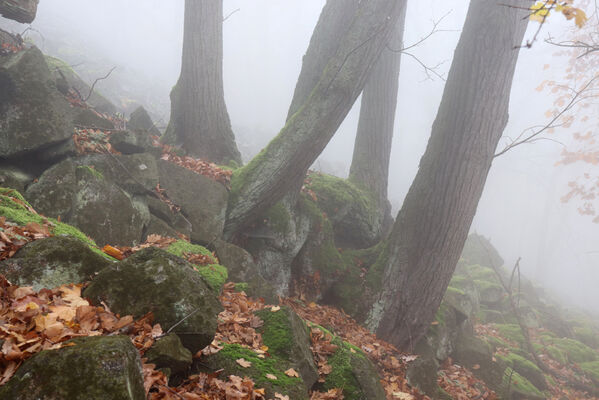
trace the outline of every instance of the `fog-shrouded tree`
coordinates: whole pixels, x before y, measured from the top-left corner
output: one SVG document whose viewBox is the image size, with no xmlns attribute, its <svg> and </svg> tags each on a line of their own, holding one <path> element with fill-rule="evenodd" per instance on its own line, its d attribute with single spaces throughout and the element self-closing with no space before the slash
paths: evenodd
<svg viewBox="0 0 599 400">
<path fill-rule="evenodd" d="M 405 1 L 383 0 L 360 1 L 350 19 L 344 34 L 335 36 L 338 44 L 334 45 L 316 84 L 302 100 L 297 100 L 297 111 L 293 112 L 280 132 L 259 154 L 233 176 L 224 234 L 230 237 L 241 230 L 290 192 L 299 190 L 309 166 L 313 163 L 337 130 L 362 90 L 372 68 L 394 32 L 397 21 L 405 6 Z"/>
<path fill-rule="evenodd" d="M 507 123 L 510 92 L 518 54 L 518 47 L 522 42 L 528 22 L 526 8 L 533 3 L 516 0 L 472 0 L 448 76 L 443 95 L 426 150 L 420 162 L 419 169 L 395 221 L 392 231 L 377 261 L 384 269 L 381 294 L 370 312 L 369 325 L 378 335 L 402 349 L 410 349 L 427 330 L 442 299 L 453 273 L 469 231 L 500 138 Z"/>
<path fill-rule="evenodd" d="M 165 136 L 165 142 L 180 146 L 187 154 L 217 163 L 225 164 L 231 161 L 240 162 L 241 158 L 236 144 L 224 98 L 223 77 L 223 0 L 185 0 L 183 47 L 181 73 L 178 81 L 171 93 L 171 118 Z"/>
<path fill-rule="evenodd" d="M 374 196 L 379 210 L 380 218 L 386 220 L 389 224 L 381 223 L 382 229 L 391 224 L 390 209 L 387 193 L 389 168 L 398 94 L 401 53 L 407 4 L 405 4 L 392 36 L 390 40 L 373 69 L 363 90 L 361 101 L 360 113 L 349 177 L 350 181 L 365 189 Z"/>
</svg>

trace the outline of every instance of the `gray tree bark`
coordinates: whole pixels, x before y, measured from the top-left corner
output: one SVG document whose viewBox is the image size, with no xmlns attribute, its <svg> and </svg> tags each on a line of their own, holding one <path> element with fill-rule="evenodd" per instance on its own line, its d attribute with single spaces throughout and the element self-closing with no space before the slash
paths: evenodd
<svg viewBox="0 0 599 400">
<path fill-rule="evenodd" d="M 258 156 L 234 175 L 225 228 L 225 235 L 230 236 L 247 226 L 252 220 L 283 197 L 288 192 L 299 189 L 298 184 L 302 182 L 308 168 L 322 151 L 336 131 L 362 90 L 369 72 L 391 37 L 405 0 L 362 0 L 350 24 L 346 34 L 341 38 L 336 52 L 331 55 L 320 78 L 308 97 L 288 121 L 281 131 Z"/>
<path fill-rule="evenodd" d="M 419 170 L 399 213 L 386 246 L 379 259 L 386 264 L 381 295 L 370 314 L 369 327 L 376 330 L 377 335 L 402 349 L 410 349 L 427 330 L 441 302 L 458 260 L 474 216 L 497 145 L 508 119 L 508 106 L 512 81 L 518 54 L 517 46 L 521 44 L 527 25 L 526 12 L 514 7 L 528 6 L 520 0 L 472 0 L 461 37 L 457 46 L 442 99 L 426 151 L 420 162 Z"/>
<path fill-rule="evenodd" d="M 223 0 L 185 0 L 184 32 L 181 73 L 178 81 L 171 93 L 171 117 L 164 141 L 180 146 L 190 155 L 217 163 L 227 163 L 231 160 L 241 162 L 224 99 L 223 76 L 223 26 Z"/>
<path fill-rule="evenodd" d="M 398 94 L 401 53 L 407 2 L 405 2 L 403 8 L 388 46 L 384 50 L 370 75 L 362 93 L 360 114 L 352 161 L 350 169 L 349 180 L 373 194 L 378 202 L 382 220 L 386 219 L 391 221 L 390 212 L 390 207 L 387 196 L 389 166 Z"/>
<path fill-rule="evenodd" d="M 341 43 L 341 38 L 346 35 L 354 18 L 359 6 L 360 0 L 327 0 L 314 30 L 307 50 L 302 60 L 302 68 L 300 72 L 288 114 L 287 120 L 300 109 L 309 96 L 312 91 L 316 86 L 324 70 L 332 55 L 337 52 Z"/>
</svg>

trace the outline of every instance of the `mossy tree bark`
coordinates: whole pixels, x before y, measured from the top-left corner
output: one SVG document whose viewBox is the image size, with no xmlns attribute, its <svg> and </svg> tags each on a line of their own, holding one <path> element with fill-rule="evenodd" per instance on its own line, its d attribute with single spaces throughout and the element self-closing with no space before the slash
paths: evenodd
<svg viewBox="0 0 599 400">
<path fill-rule="evenodd" d="M 335 52 L 331 54 L 318 82 L 309 95 L 296 112 L 291 116 L 282 130 L 257 157 L 233 176 L 231 193 L 225 228 L 225 235 L 230 236 L 242 229 L 269 207 L 273 205 L 289 192 L 299 189 L 308 168 L 318 156 L 332 137 L 347 114 L 364 86 L 368 74 L 391 37 L 405 0 L 371 0 L 361 1 L 345 35 L 338 38 L 340 42 Z"/>
<path fill-rule="evenodd" d="M 403 46 L 403 36 L 407 2 L 404 2 L 401 14 L 389 43 L 384 50 L 369 77 L 362 94 L 360 114 L 349 177 L 350 181 L 367 190 L 374 195 L 378 203 L 381 216 L 391 221 L 390 206 L 387 198 L 388 176 L 398 92 L 401 55 L 400 51 Z"/>
<path fill-rule="evenodd" d="M 517 46 L 521 44 L 527 24 L 526 12 L 519 8 L 528 6 L 519 0 L 472 0 L 461 37 L 457 46 L 442 99 L 427 148 L 420 162 L 419 170 L 405 199 L 380 260 L 385 266 L 382 291 L 379 299 L 371 310 L 369 323 L 379 336 L 402 349 L 410 349 L 427 330 L 441 301 L 456 266 L 479 201 L 497 144 L 508 120 L 508 106 L 511 86 L 518 54 Z"/>
<path fill-rule="evenodd" d="M 223 76 L 223 26 L 223 0 L 185 0 L 184 34 L 181 73 L 177 83 L 171 93 L 171 117 L 164 141 L 181 146 L 188 154 L 217 163 L 225 164 L 232 160 L 237 162 L 241 162 L 224 99 Z"/>
<path fill-rule="evenodd" d="M 326 66 L 330 59 L 331 55 L 337 52 L 341 43 L 340 38 L 346 34 L 351 25 L 359 6 L 360 0 L 327 0 L 320 15 L 314 30 L 307 50 L 302 60 L 302 66 L 294 92 L 293 98 L 288 113 L 288 120 L 300 109 L 318 83 Z"/>
</svg>

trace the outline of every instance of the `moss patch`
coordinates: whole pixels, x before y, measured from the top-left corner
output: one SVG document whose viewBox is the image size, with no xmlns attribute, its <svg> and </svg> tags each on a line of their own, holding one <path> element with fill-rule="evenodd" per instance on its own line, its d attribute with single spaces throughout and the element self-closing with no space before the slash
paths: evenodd
<svg viewBox="0 0 599 400">
<path fill-rule="evenodd" d="M 207 256 L 214 257 L 211 251 L 204 247 L 199 245 L 193 244 L 183 240 L 179 240 L 171 244 L 166 250 L 166 251 L 179 257 L 183 257 L 185 253 L 192 254 L 199 254 Z"/>
<path fill-rule="evenodd" d="M 77 166 L 77 169 L 80 170 L 84 171 L 90 174 L 100 180 L 103 180 L 104 178 L 103 174 L 99 171 L 94 168 L 93 167 L 93 166 L 84 165 L 82 166 Z"/>
<path fill-rule="evenodd" d="M 219 264 L 212 264 L 205 266 L 195 266 L 196 271 L 199 273 L 210 286 L 213 290 L 219 291 L 228 278 L 228 273 L 226 267 Z"/>
<path fill-rule="evenodd" d="M 545 398 L 542 392 L 537 389 L 532 383 L 522 376 L 508 367 L 504 373 L 502 385 L 503 387 L 504 393 L 518 393 L 525 396 L 534 396 L 534 398 Z"/>
</svg>

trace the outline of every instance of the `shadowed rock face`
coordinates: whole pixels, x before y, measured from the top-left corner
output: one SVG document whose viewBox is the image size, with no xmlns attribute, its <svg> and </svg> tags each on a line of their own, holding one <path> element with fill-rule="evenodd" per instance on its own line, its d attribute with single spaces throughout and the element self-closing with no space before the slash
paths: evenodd
<svg viewBox="0 0 599 400">
<path fill-rule="evenodd" d="M 35 19 L 39 0 L 0 0 L 0 14 L 6 18 L 14 20 L 21 23 L 31 23 Z"/>
</svg>

